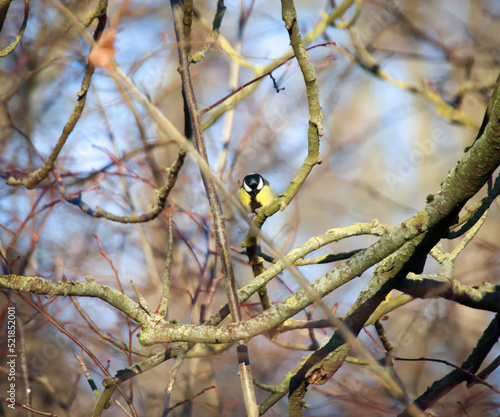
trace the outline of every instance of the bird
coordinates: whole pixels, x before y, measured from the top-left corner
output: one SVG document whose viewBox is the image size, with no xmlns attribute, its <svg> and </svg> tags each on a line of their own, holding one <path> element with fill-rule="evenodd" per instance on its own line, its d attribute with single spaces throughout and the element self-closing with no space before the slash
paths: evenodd
<svg viewBox="0 0 500 417">
<path fill-rule="evenodd" d="M 269 182 L 257 173 L 252 173 L 245 176 L 242 184 L 239 182 L 240 187 L 237 195 L 239 200 L 246 210 L 255 214 L 258 209 L 271 203 L 276 198 L 277 194 L 269 184 Z"/>
</svg>

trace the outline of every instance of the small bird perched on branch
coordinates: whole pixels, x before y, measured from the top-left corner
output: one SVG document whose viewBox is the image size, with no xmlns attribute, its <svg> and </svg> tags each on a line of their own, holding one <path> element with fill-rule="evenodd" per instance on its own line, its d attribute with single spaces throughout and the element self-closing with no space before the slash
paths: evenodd
<svg viewBox="0 0 500 417">
<path fill-rule="evenodd" d="M 238 180 L 239 189 L 237 196 L 240 201 L 247 211 L 254 213 L 260 208 L 269 204 L 277 197 L 276 193 L 269 184 L 270 183 L 259 174 L 255 173 L 251 173 L 244 177 L 242 185 Z"/>
</svg>

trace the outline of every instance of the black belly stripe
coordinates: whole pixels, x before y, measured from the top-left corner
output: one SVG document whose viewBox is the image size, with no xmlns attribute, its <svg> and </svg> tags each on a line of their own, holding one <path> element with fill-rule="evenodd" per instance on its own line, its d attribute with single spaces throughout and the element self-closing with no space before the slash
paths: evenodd
<svg viewBox="0 0 500 417">
<path fill-rule="evenodd" d="M 250 205 L 252 212 L 255 212 L 257 209 L 262 207 L 262 205 L 258 202 L 252 199 L 250 203 Z"/>
</svg>

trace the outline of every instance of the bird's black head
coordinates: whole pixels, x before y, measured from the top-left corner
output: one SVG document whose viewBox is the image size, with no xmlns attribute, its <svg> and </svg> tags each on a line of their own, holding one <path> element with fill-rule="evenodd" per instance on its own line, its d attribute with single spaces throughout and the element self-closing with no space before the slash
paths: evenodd
<svg viewBox="0 0 500 417">
<path fill-rule="evenodd" d="M 264 186 L 264 180 L 262 176 L 256 173 L 253 173 L 246 176 L 243 181 L 243 187 L 247 193 L 248 192 L 251 195 L 255 195 L 260 191 L 261 191 Z"/>
</svg>

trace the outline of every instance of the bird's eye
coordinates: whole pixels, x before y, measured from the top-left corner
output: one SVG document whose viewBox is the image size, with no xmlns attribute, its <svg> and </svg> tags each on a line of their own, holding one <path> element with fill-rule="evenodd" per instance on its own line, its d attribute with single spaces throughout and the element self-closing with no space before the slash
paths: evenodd
<svg viewBox="0 0 500 417">
<path fill-rule="evenodd" d="M 245 190 L 245 191 L 249 193 L 252 192 L 252 188 L 248 186 L 247 182 L 245 181 L 243 181 L 243 187 Z"/>
<path fill-rule="evenodd" d="M 257 190 L 261 190 L 264 186 L 263 178 L 261 176 L 259 179 L 259 182 L 257 186 Z"/>
</svg>

